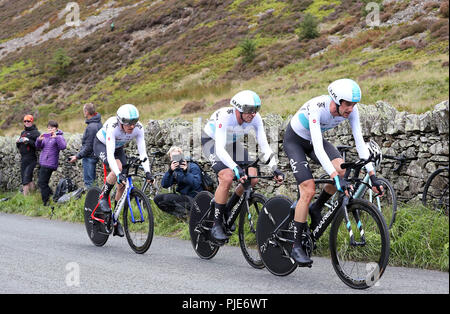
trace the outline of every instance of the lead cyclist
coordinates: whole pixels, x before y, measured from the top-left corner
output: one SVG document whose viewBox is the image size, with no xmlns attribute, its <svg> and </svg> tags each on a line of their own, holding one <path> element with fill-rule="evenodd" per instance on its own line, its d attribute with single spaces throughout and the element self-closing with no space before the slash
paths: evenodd
<svg viewBox="0 0 450 314">
<path fill-rule="evenodd" d="M 309 211 L 311 218 L 310 230 L 314 230 L 321 221 L 321 209 L 329 198 L 338 190 L 344 192 L 349 185 L 343 177 L 345 172 L 340 166 L 344 162 L 339 152 L 333 145 L 323 138 L 322 133 L 337 126 L 345 120 L 349 120 L 359 157 L 366 159 L 370 156 L 362 135 L 357 104 L 361 99 L 361 90 L 357 83 L 350 79 L 340 79 L 331 83 L 328 87 L 328 95 L 317 96 L 305 103 L 292 118 L 286 129 L 283 145 L 300 192 L 300 197 L 296 205 L 294 220 L 294 245 L 290 256 L 301 266 L 311 265 L 313 261 L 306 254 L 301 245 L 301 236 L 307 225 L 307 216 Z M 335 185 L 327 184 L 315 203 L 310 205 L 315 193 L 315 183 L 307 160 L 306 155 L 321 165 L 334 181 Z M 369 174 L 374 191 L 382 193 L 383 188 L 376 176 L 372 163 L 368 163 L 365 167 Z"/>
<path fill-rule="evenodd" d="M 149 163 L 146 151 L 146 147 L 144 137 L 144 127 L 139 121 L 139 113 L 136 107 L 131 104 L 125 104 L 118 108 L 116 115 L 108 119 L 97 133 L 93 145 L 94 154 L 112 171 L 107 175 L 105 184 L 100 195 L 99 212 L 110 213 L 111 209 L 109 205 L 108 197 L 116 181 L 118 185 L 115 197 L 116 202 L 120 199 L 124 191 L 126 179 L 125 175 L 121 173 L 123 164 L 126 164 L 126 155 L 123 146 L 135 138 L 140 159 L 145 160 L 142 164 L 148 181 L 152 180 Z M 124 236 L 123 228 L 118 220 L 114 225 L 114 231 L 113 235 Z"/>
</svg>

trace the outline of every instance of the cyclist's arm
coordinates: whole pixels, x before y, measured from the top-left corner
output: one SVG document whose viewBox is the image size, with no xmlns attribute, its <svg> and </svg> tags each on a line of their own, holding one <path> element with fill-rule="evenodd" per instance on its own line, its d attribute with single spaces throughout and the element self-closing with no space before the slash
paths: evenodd
<svg viewBox="0 0 450 314">
<path fill-rule="evenodd" d="M 355 106 L 352 112 L 349 117 L 349 121 L 351 126 L 354 139 L 359 158 L 364 159 L 369 159 L 370 153 L 363 138 L 360 124 L 359 113 L 357 106 Z M 375 174 L 374 169 L 372 163 L 368 163 L 365 167 L 369 174 Z"/>
<path fill-rule="evenodd" d="M 149 159 L 147 155 L 144 134 L 144 129 L 142 125 L 140 125 L 138 134 L 136 137 L 137 147 L 139 154 L 140 159 L 142 160 L 147 159 L 142 164 L 143 167 L 145 172 L 150 172 L 150 168 Z M 135 126 L 138 127 L 138 125 Z"/>
<path fill-rule="evenodd" d="M 232 158 L 225 149 L 227 140 L 227 129 L 226 125 L 222 124 L 222 126 L 218 128 L 216 128 L 215 137 L 215 144 L 216 154 L 219 159 L 228 167 L 233 170 L 237 165 L 233 160 Z"/>
<path fill-rule="evenodd" d="M 312 145 L 313 143 L 314 152 L 320 163 L 324 169 L 330 176 L 330 177 L 334 177 L 333 173 L 338 174 L 327 154 L 324 149 L 323 144 L 323 140 L 322 133 L 320 125 L 320 112 L 317 110 L 310 110 L 309 122 L 311 137 Z"/>
<path fill-rule="evenodd" d="M 265 132 L 262 120 L 259 114 L 258 113 L 255 117 L 256 120 L 257 118 L 256 125 L 257 130 L 256 135 L 257 141 L 260 148 L 260 149 L 264 155 L 264 161 L 267 161 L 273 153 L 273 152 L 267 140 L 267 136 Z M 272 158 L 269 163 L 269 167 L 274 170 L 277 166 L 277 158 Z"/>
<path fill-rule="evenodd" d="M 114 155 L 116 147 L 116 141 L 113 128 L 108 128 L 108 130 L 105 137 L 106 144 L 106 148 L 107 159 L 110 169 L 117 177 L 121 172 L 118 166 Z"/>
</svg>

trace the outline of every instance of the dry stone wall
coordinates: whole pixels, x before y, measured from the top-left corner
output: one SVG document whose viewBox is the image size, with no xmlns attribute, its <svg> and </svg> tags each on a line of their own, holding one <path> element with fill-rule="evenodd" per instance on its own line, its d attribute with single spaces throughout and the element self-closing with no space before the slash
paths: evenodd
<svg viewBox="0 0 450 314">
<path fill-rule="evenodd" d="M 402 155 L 417 159 L 407 162 L 398 174 L 393 172 L 396 167 L 396 162 L 384 158 L 381 168 L 377 170 L 378 175 L 386 178 L 392 182 L 401 201 L 420 200 L 422 191 L 427 178 L 435 169 L 449 164 L 449 105 L 448 100 L 435 106 L 434 110 L 419 114 L 410 114 L 406 112 L 400 112 L 385 102 L 379 102 L 375 105 L 359 105 L 363 134 L 366 139 L 373 138 L 380 146 L 384 154 L 393 155 Z M 159 150 L 165 152 L 173 145 L 182 146 L 186 154 L 197 160 L 215 178 L 214 174 L 205 158 L 201 156 L 200 139 L 201 130 L 205 122 L 200 119 L 195 119 L 191 122 L 178 119 L 169 119 L 165 120 L 149 120 L 146 125 L 146 140 L 148 152 Z M 287 176 L 285 184 L 279 187 L 272 182 L 260 181 L 259 192 L 267 195 L 286 194 L 295 198 L 296 192 L 295 179 L 291 173 L 288 160 L 284 153 L 282 143 L 285 128 L 291 117 L 284 118 L 270 114 L 264 117 L 266 132 L 273 150 L 278 152 L 279 166 Z M 20 156 L 15 145 L 15 138 L 0 137 L 0 189 L 12 191 L 20 188 Z M 61 152 L 59 169 L 53 174 L 50 185 L 54 188 L 61 177 L 74 177 L 80 187 L 82 184 L 82 162 L 72 165 L 67 162 L 67 157 L 78 150 L 81 145 L 81 134 L 65 134 L 67 149 Z M 325 138 L 335 145 L 354 145 L 353 137 L 348 122 L 344 122 L 338 127 L 325 133 Z M 154 172 L 164 172 L 167 168 L 168 157 L 158 157 L 154 164 Z M 245 140 L 252 156 L 257 155 L 255 138 L 250 136 Z M 324 173 L 320 166 L 311 164 L 312 168 L 317 177 Z M 104 175 L 99 163 L 97 167 L 99 186 Z M 131 143 L 127 149 L 129 153 L 136 154 L 135 143 Z M 355 160 L 357 156 L 355 149 L 347 156 L 347 160 Z M 37 182 L 37 169 L 34 177 Z"/>
</svg>

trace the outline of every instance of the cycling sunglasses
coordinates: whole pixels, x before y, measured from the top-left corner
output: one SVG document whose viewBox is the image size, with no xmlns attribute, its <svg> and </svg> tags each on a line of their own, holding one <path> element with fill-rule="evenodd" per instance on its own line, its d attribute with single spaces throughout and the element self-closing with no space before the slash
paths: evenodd
<svg viewBox="0 0 450 314">
<path fill-rule="evenodd" d="M 128 119 L 126 118 L 122 118 L 122 124 L 125 125 L 134 125 L 138 122 L 139 118 Z"/>
<path fill-rule="evenodd" d="M 22 122 L 27 123 L 31 123 L 33 121 L 29 120 L 25 120 Z"/>
<path fill-rule="evenodd" d="M 244 105 L 242 108 L 242 113 L 250 114 L 254 114 L 258 112 L 259 111 L 261 107 L 259 106 L 248 105 Z"/>
</svg>

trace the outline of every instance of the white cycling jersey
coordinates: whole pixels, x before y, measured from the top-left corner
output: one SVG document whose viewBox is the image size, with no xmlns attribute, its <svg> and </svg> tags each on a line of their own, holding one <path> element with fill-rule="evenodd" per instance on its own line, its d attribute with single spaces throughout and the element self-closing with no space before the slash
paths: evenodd
<svg viewBox="0 0 450 314">
<path fill-rule="evenodd" d="M 333 165 L 323 147 L 323 140 L 322 133 L 335 127 L 347 119 L 341 116 L 333 117 L 330 111 L 331 97 L 327 95 L 323 95 L 314 98 L 305 103 L 296 113 L 290 121 L 291 126 L 295 133 L 301 137 L 312 142 L 314 151 L 322 166 L 329 175 L 336 171 Z M 358 108 L 356 104 L 348 118 L 352 131 L 359 157 L 366 159 L 369 157 L 370 153 L 364 141 L 361 130 Z M 368 163 L 365 167 L 368 172 L 374 170 L 372 163 Z"/>
<path fill-rule="evenodd" d="M 123 146 L 135 138 L 136 140 L 140 159 L 142 160 L 146 157 L 146 161 L 142 165 L 145 171 L 146 172 L 150 172 L 149 162 L 146 151 L 146 147 L 144 137 L 144 130 L 143 126 L 139 121 L 136 125 L 131 134 L 127 134 L 121 127 L 117 117 L 111 117 L 104 123 L 102 128 L 97 132 L 96 136 L 102 143 L 106 145 L 107 158 L 109 166 L 116 176 L 120 174 L 119 168 L 115 160 L 114 155 L 115 150 Z"/>
<path fill-rule="evenodd" d="M 237 165 L 228 153 L 225 148 L 226 145 L 235 142 L 252 130 L 255 131 L 257 142 L 264 156 L 265 161 L 271 156 L 273 152 L 268 143 L 262 119 L 259 113 L 256 114 L 250 123 L 244 122 L 243 124 L 239 124 L 236 117 L 235 108 L 231 107 L 223 107 L 214 112 L 204 127 L 204 131 L 207 135 L 215 140 L 216 154 L 225 165 L 231 169 L 234 169 Z M 277 162 L 276 158 L 272 158 L 269 163 L 269 166 L 273 169 L 275 169 Z"/>
</svg>

